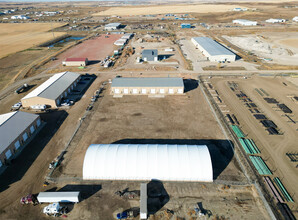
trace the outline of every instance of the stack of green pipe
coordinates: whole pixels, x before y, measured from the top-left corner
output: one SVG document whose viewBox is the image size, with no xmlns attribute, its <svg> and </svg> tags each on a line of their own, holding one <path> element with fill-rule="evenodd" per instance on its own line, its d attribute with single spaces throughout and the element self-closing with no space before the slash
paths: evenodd
<svg viewBox="0 0 298 220">
<path fill-rule="evenodd" d="M 266 164 L 262 159 L 261 157 L 257 156 L 249 156 L 249 157 L 257 170 L 260 175 L 272 175 L 271 171 L 270 170 Z"/>
<path fill-rule="evenodd" d="M 282 193 L 284 197 L 289 202 L 294 202 L 292 198 L 287 191 L 278 177 L 276 177 L 275 176 L 274 181 Z"/>
<path fill-rule="evenodd" d="M 244 138 L 245 136 L 241 129 L 236 125 L 231 125 L 232 129 L 239 139 L 240 138 Z"/>
</svg>

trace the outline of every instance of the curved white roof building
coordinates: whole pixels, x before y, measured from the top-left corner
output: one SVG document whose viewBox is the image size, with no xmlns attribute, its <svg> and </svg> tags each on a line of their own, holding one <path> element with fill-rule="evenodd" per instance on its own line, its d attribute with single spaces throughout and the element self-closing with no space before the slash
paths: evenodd
<svg viewBox="0 0 298 220">
<path fill-rule="evenodd" d="M 86 152 L 83 167 L 83 179 L 88 180 L 150 180 L 155 179 L 167 181 L 196 181 L 213 182 L 213 172 L 211 159 L 207 145 L 170 145 L 148 144 L 96 144 L 90 145 Z"/>
</svg>

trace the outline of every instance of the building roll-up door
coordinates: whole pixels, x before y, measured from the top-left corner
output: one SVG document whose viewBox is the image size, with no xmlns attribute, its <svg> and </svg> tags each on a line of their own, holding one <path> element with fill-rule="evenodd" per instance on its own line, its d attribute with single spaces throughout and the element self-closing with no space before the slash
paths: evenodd
<svg viewBox="0 0 298 220">
<path fill-rule="evenodd" d="M 73 90 L 74 85 L 71 85 L 71 90 Z"/>
<path fill-rule="evenodd" d="M 20 142 L 18 141 L 20 140 L 16 141 L 14 145 L 17 150 L 20 146 Z"/>
<path fill-rule="evenodd" d="M 56 101 L 58 107 L 59 104 L 60 106 L 60 99 L 59 99 Z"/>
<path fill-rule="evenodd" d="M 116 89 L 114 90 L 115 94 L 120 94 L 120 89 Z"/>
<path fill-rule="evenodd" d="M 142 89 L 141 92 L 142 94 L 146 94 L 147 92 L 147 90 L 146 89 Z"/>
<path fill-rule="evenodd" d="M 157 93 L 156 92 L 156 89 L 150 89 L 150 93 L 153 94 Z"/>
<path fill-rule="evenodd" d="M 12 155 L 10 148 L 5 154 L 7 159 L 9 159 Z"/>
<path fill-rule="evenodd" d="M 124 89 L 124 94 L 128 94 L 129 92 L 129 90 L 128 89 Z"/>
<path fill-rule="evenodd" d="M 67 97 L 67 90 L 64 94 L 65 97 Z"/>
<path fill-rule="evenodd" d="M 68 88 L 68 93 L 70 93 L 70 88 Z"/>
<path fill-rule="evenodd" d="M 169 89 L 169 94 L 174 94 L 174 89 L 172 88 Z"/>
<path fill-rule="evenodd" d="M 23 139 L 25 142 L 28 138 L 28 134 L 25 132 L 22 137 L 23 137 Z"/>
<path fill-rule="evenodd" d="M 39 118 L 37 121 L 37 127 L 39 127 L 41 123 L 41 120 Z"/>
<path fill-rule="evenodd" d="M 160 93 L 163 94 L 165 93 L 165 89 L 160 89 Z"/>
<path fill-rule="evenodd" d="M 183 89 L 178 89 L 178 93 L 181 94 L 183 93 Z"/>
<path fill-rule="evenodd" d="M 30 131 L 32 135 L 33 134 L 35 130 L 34 126 L 33 125 L 30 127 Z"/>
<path fill-rule="evenodd" d="M 0 167 L 2 167 L 2 164 L 3 166 L 1 159 L 0 161 Z"/>
<path fill-rule="evenodd" d="M 132 90 L 133 94 L 138 94 L 138 89 L 134 89 Z"/>
</svg>

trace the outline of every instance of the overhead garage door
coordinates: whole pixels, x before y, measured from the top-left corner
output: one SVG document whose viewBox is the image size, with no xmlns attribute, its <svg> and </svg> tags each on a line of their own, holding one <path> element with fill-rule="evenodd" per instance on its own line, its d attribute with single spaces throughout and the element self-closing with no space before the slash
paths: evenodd
<svg viewBox="0 0 298 220">
<path fill-rule="evenodd" d="M 138 94 L 138 89 L 134 89 L 132 90 L 133 94 Z"/>
<path fill-rule="evenodd" d="M 68 88 L 68 93 L 70 93 L 70 88 Z"/>
<path fill-rule="evenodd" d="M 160 89 L 160 93 L 163 94 L 165 93 L 165 89 Z"/>
<path fill-rule="evenodd" d="M 146 94 L 147 92 L 147 90 L 146 89 L 142 89 L 141 92 L 142 94 Z"/>
<path fill-rule="evenodd" d="M 56 101 L 57 105 L 60 105 L 60 99 L 59 99 Z"/>
<path fill-rule="evenodd" d="M 129 90 L 128 89 L 124 89 L 124 94 L 128 94 L 129 92 Z"/>
<path fill-rule="evenodd" d="M 183 93 L 183 89 L 178 89 L 178 93 L 181 94 Z"/>
<path fill-rule="evenodd" d="M 0 161 L 0 167 L 2 167 L 2 164 L 3 166 L 1 159 Z"/>
<path fill-rule="evenodd" d="M 71 89 L 72 91 L 74 86 L 72 85 L 71 85 Z"/>
<path fill-rule="evenodd" d="M 114 90 L 115 94 L 119 94 L 120 93 L 120 89 L 116 89 Z"/>
<path fill-rule="evenodd" d="M 18 140 L 17 143 L 16 141 L 14 145 L 17 150 L 20 146 L 20 142 Z"/>
<path fill-rule="evenodd" d="M 41 123 L 40 119 L 38 119 L 37 122 L 37 127 L 39 127 Z"/>
<path fill-rule="evenodd" d="M 64 94 L 65 97 L 67 97 L 67 90 Z"/>
<path fill-rule="evenodd" d="M 150 89 L 150 93 L 153 94 L 157 93 L 156 92 L 156 89 Z"/>
<path fill-rule="evenodd" d="M 9 159 L 12 155 L 10 148 L 5 154 L 7 159 Z"/>
<path fill-rule="evenodd" d="M 32 135 L 33 134 L 35 130 L 34 126 L 33 125 L 30 127 L 30 131 Z"/>
<path fill-rule="evenodd" d="M 24 133 L 23 136 L 22 136 L 24 141 L 26 141 L 28 138 L 28 134 L 26 133 Z"/>
<path fill-rule="evenodd" d="M 174 89 L 172 88 L 169 89 L 169 94 L 174 94 Z"/>
</svg>

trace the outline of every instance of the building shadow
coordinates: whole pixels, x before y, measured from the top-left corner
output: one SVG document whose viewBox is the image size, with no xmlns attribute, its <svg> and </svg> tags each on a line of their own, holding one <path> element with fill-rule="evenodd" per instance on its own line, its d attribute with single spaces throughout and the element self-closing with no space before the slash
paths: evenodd
<svg viewBox="0 0 298 220">
<path fill-rule="evenodd" d="M 233 158 L 234 154 L 233 150 L 234 146 L 231 147 L 229 140 L 215 139 L 123 139 L 117 141 L 111 144 L 157 144 L 192 145 L 206 145 L 209 151 L 212 163 L 213 173 L 213 180 L 216 180 L 229 164 Z"/>
<path fill-rule="evenodd" d="M 160 54 L 162 55 L 158 55 L 158 60 L 162 60 L 170 58 L 172 56 L 174 56 L 174 54 Z"/>
<path fill-rule="evenodd" d="M 81 76 L 81 80 L 78 83 L 74 90 L 73 89 L 69 95 L 65 98 L 71 100 L 72 100 L 76 102 L 80 100 L 83 96 L 87 90 L 95 80 L 98 77 L 94 74 L 86 74 Z"/>
<path fill-rule="evenodd" d="M 95 194 L 101 190 L 102 188 L 101 184 L 91 184 L 79 185 L 73 184 L 75 185 L 68 184 L 62 187 L 62 188 L 58 190 L 58 192 L 75 191 L 79 191 L 80 193 L 80 202 L 81 202 L 87 199 Z"/>
<path fill-rule="evenodd" d="M 164 187 L 163 183 L 161 181 L 157 180 L 151 180 L 147 185 L 147 196 L 148 196 L 147 200 L 147 204 L 148 214 L 150 215 L 152 214 L 153 215 L 161 209 L 168 202 L 170 198 L 167 192 Z"/>
<path fill-rule="evenodd" d="M 184 87 L 184 91 L 185 93 L 195 89 L 198 87 L 198 81 L 193 79 L 183 79 Z"/>
<path fill-rule="evenodd" d="M 39 113 L 41 120 L 47 123 L 39 132 L 34 138 L 22 151 L 18 157 L 12 160 L 10 164 L 7 168 L 0 176 L 1 181 L 0 182 L 0 192 L 1 192 L 9 188 L 10 185 L 20 180 L 25 174 L 45 147 L 55 134 L 56 132 L 62 124 L 65 119 L 67 118 L 68 114 L 65 110 L 54 111 L 49 113 L 45 112 Z"/>
<path fill-rule="evenodd" d="M 99 60 L 89 60 L 88 62 L 88 66 L 97 64 L 101 61 Z"/>
</svg>

